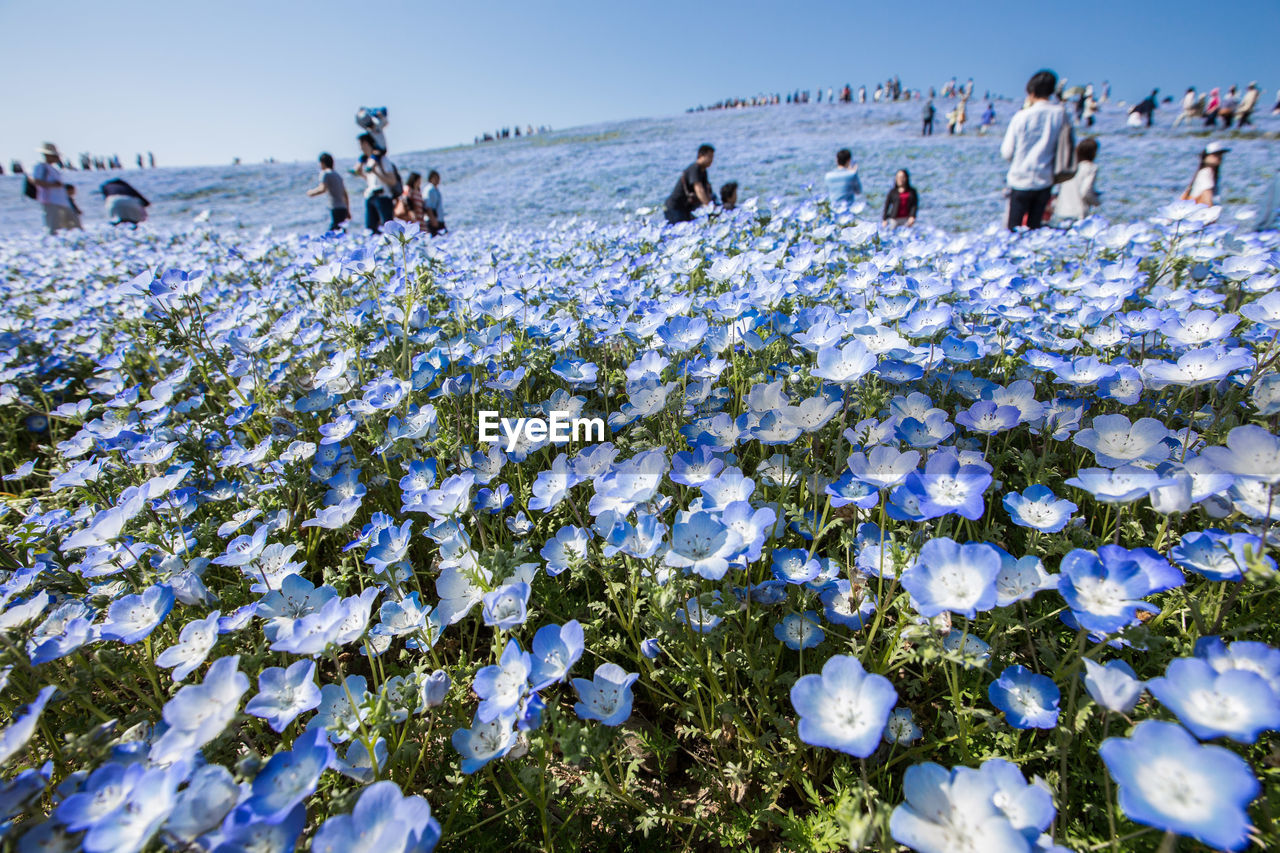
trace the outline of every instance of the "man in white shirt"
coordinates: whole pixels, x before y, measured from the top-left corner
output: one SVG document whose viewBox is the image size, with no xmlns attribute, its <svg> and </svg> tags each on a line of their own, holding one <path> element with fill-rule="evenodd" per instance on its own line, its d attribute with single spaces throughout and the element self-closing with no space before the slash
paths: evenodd
<svg viewBox="0 0 1280 853">
<path fill-rule="evenodd" d="M 1064 106 L 1048 102 L 1057 87 L 1057 77 L 1052 71 L 1042 70 L 1031 77 L 1027 84 L 1028 102 L 1011 120 L 1001 146 L 1001 154 L 1010 164 L 1007 174 L 1007 184 L 1010 190 L 1007 228 L 1014 230 L 1025 221 L 1027 229 L 1041 228 L 1054 181 L 1054 163 L 1059 135 L 1067 119 Z"/>
<path fill-rule="evenodd" d="M 47 142 L 36 151 L 44 158 L 32 170 L 30 178 L 36 189 L 36 200 L 41 204 L 44 211 L 45 223 L 51 234 L 61 229 L 68 229 L 76 227 L 78 218 L 72 205 L 66 187 L 56 166 L 62 161 L 55 145 Z"/>
</svg>

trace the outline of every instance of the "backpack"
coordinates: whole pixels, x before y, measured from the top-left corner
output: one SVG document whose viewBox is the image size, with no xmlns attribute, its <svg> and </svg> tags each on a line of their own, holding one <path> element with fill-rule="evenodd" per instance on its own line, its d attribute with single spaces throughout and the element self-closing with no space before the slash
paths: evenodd
<svg viewBox="0 0 1280 853">
<path fill-rule="evenodd" d="M 1078 166 L 1074 129 L 1064 110 L 1063 115 L 1063 122 L 1058 135 L 1055 151 L 1053 169 L 1053 184 L 1059 184 L 1067 181 L 1075 176 Z"/>
<path fill-rule="evenodd" d="M 25 197 L 33 200 L 38 197 L 37 188 L 35 184 L 31 181 L 30 177 L 24 175 L 22 191 Z"/>
</svg>

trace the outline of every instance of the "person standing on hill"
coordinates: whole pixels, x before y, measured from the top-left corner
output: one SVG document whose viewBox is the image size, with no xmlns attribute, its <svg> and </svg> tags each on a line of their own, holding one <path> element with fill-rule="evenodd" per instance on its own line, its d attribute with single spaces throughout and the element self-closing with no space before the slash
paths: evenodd
<svg viewBox="0 0 1280 853">
<path fill-rule="evenodd" d="M 1001 156 L 1011 162 L 1006 176 L 1009 190 L 1009 214 L 1007 224 L 1008 230 L 1015 230 L 1025 217 L 1029 229 L 1041 227 L 1054 182 L 1054 167 L 1059 138 L 1067 119 L 1063 105 L 1049 102 L 1057 84 L 1056 74 L 1048 70 L 1040 70 L 1027 82 L 1028 104 L 1011 119 L 1001 146 Z"/>
<path fill-rule="evenodd" d="M 319 184 L 306 192 L 309 198 L 327 194 L 331 211 L 331 220 L 329 231 L 339 230 L 344 222 L 350 219 L 349 197 L 343 179 L 335 170 L 333 157 L 328 152 L 319 154 L 319 161 L 321 168 Z"/>
<path fill-rule="evenodd" d="M 1251 118 L 1261 94 L 1256 82 L 1250 82 L 1245 92 L 1237 111 L 1238 120 L 1237 127 L 1242 128 L 1246 126 L 1252 126 Z"/>
<path fill-rule="evenodd" d="M 1226 95 L 1222 99 L 1218 109 L 1218 115 L 1222 120 L 1224 128 L 1231 129 L 1239 101 L 1237 88 L 1233 85 L 1229 89 Z"/>
<path fill-rule="evenodd" d="M 75 228 L 79 226 L 78 217 L 73 207 L 65 184 L 57 167 L 62 161 L 55 145 L 47 142 L 36 151 L 44 158 L 31 170 L 30 179 L 36 190 L 36 199 L 43 208 L 45 223 L 51 235 L 59 230 Z"/>
<path fill-rule="evenodd" d="M 1101 201 L 1097 188 L 1097 171 L 1096 158 L 1099 146 L 1096 138 L 1090 137 L 1082 140 L 1077 144 L 1077 171 L 1073 177 L 1059 185 L 1059 191 L 1054 211 L 1054 219 L 1065 222 L 1075 221 L 1087 218 Z"/>
<path fill-rule="evenodd" d="M 932 99 L 928 99 L 922 107 L 922 136 L 928 135 L 932 135 L 934 118 L 936 111 Z"/>
<path fill-rule="evenodd" d="M 1175 119 L 1172 126 L 1176 127 L 1185 121 L 1190 122 L 1196 115 L 1196 109 L 1198 101 L 1197 93 L 1195 87 L 1188 87 L 1180 104 L 1180 113 Z"/>
<path fill-rule="evenodd" d="M 433 169 L 429 172 L 427 180 L 431 187 L 425 195 L 424 208 L 428 233 L 433 237 L 448 230 L 445 222 L 442 198 L 439 188 L 441 177 L 439 172 Z"/>
<path fill-rule="evenodd" d="M 712 165 L 715 148 L 709 144 L 703 144 L 698 148 L 696 160 L 683 170 L 665 204 L 665 215 L 667 222 L 672 224 L 694 220 L 694 210 L 715 202 L 707 170 Z"/>
<path fill-rule="evenodd" d="M 394 217 L 395 200 L 403 190 L 397 168 L 376 145 L 374 138 L 370 133 L 363 133 L 358 138 L 362 153 L 361 159 L 355 173 L 366 178 L 367 183 L 364 195 L 366 206 L 366 226 L 375 234 L 383 223 L 391 221 Z"/>
<path fill-rule="evenodd" d="M 1209 127 L 1216 127 L 1218 114 L 1221 103 L 1218 87 L 1214 87 L 1210 91 L 1204 112 L 1204 126 Z"/>
<path fill-rule="evenodd" d="M 858 195 L 863 191 L 857 169 L 857 164 L 853 163 L 851 151 L 845 147 L 836 152 L 836 169 L 827 172 L 824 176 L 824 182 L 827 188 L 829 197 L 833 204 L 840 204 L 851 205 L 855 203 Z"/>
</svg>

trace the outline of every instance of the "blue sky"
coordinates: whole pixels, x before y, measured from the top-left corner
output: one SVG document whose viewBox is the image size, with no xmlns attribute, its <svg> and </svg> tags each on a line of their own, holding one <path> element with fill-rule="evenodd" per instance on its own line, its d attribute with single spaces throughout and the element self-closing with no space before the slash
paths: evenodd
<svg viewBox="0 0 1280 853">
<path fill-rule="evenodd" d="M 0 60 L 7 116 L 0 124 L 0 159 L 33 159 L 32 149 L 47 138 L 69 151 L 117 152 L 129 162 L 138 150 L 153 150 L 162 165 L 313 158 L 323 148 L 345 155 L 354 152 L 354 111 L 362 104 L 390 107 L 389 147 L 401 151 L 468 143 L 479 131 L 516 123 L 561 127 L 640 116 L 669 114 L 728 95 L 875 82 L 897 73 L 908 88 L 937 85 L 951 76 L 975 77 L 977 89 L 1017 94 L 1031 71 L 1046 65 L 1075 82 L 1111 80 L 1114 98 L 1135 99 L 1157 84 L 1165 92 L 1258 80 L 1270 101 L 1280 83 L 1280 59 L 1273 42 L 1280 29 L 1280 1 L 1077 0 L 1061 3 L 1004 0 L 876 2 L 577 2 L 488 0 L 366 3 L 221 0 L 203 3 L 0 0 L 0 32 L 7 34 Z"/>
</svg>

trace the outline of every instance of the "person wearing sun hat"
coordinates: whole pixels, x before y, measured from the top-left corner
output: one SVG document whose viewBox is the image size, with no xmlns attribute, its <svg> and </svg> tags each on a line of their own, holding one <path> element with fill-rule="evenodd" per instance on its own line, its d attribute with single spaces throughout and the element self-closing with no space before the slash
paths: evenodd
<svg viewBox="0 0 1280 853">
<path fill-rule="evenodd" d="M 30 177 L 36 188 L 36 200 L 41 204 L 44 211 L 45 223 L 51 234 L 61 229 L 77 228 L 78 219 L 60 173 L 56 167 L 62 161 L 54 143 L 47 142 L 35 151 L 44 158 L 32 170 Z"/>
<path fill-rule="evenodd" d="M 1223 157 L 1231 149 L 1222 141 L 1211 141 L 1201 152 L 1198 168 L 1190 184 L 1180 197 L 1184 200 L 1191 200 L 1203 205 L 1212 205 L 1217 203 L 1219 188 L 1219 173 Z"/>
</svg>

